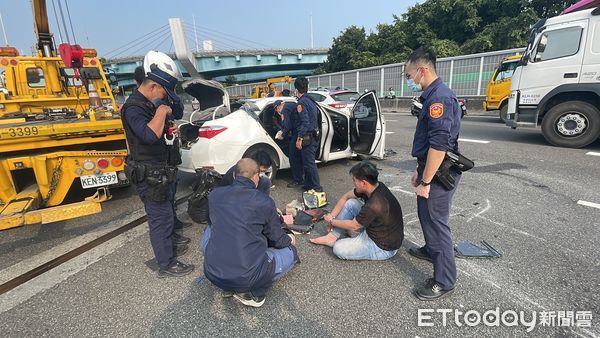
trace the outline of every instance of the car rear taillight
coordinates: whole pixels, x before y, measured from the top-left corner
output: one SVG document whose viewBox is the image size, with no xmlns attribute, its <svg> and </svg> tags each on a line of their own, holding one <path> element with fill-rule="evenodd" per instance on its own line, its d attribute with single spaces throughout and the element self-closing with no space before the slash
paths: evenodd
<svg viewBox="0 0 600 338">
<path fill-rule="evenodd" d="M 200 127 L 198 134 L 199 138 L 205 138 L 210 139 L 216 136 L 221 133 L 227 129 L 227 127 L 219 126 L 202 126 L 204 127 Z"/>
<path fill-rule="evenodd" d="M 330 106 L 337 109 L 345 108 L 348 105 L 346 104 L 332 103 L 334 104 L 329 104 L 329 106 Z"/>
</svg>

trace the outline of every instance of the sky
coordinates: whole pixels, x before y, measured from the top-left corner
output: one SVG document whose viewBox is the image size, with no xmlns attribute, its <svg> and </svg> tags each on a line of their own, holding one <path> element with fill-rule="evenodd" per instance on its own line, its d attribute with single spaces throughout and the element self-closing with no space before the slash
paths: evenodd
<svg viewBox="0 0 600 338">
<path fill-rule="evenodd" d="M 382 0 L 368 1 L 350 0 L 340 1 L 312 0 L 296 1 L 284 0 L 274 1 L 220 0 L 216 1 L 168 0 L 106 0 L 100 1 L 78 0 L 67 0 L 71 17 L 75 39 L 71 35 L 71 26 L 67 23 L 71 44 L 75 40 L 84 48 L 95 48 L 100 56 L 111 57 L 142 55 L 152 48 L 167 52 L 172 49 L 170 35 L 166 29 L 169 17 L 180 17 L 184 21 L 190 49 L 196 50 L 193 21 L 195 17 L 199 46 L 202 50 L 202 40 L 212 40 L 215 50 L 275 48 L 311 48 L 310 24 L 312 12 L 313 42 L 314 48 L 329 48 L 334 37 L 350 25 L 363 26 L 368 32 L 374 31 L 379 23 L 393 23 L 393 15 L 400 15 L 418 1 L 412 0 Z M 16 47 L 22 54 L 31 55 L 36 41 L 30 0 L 0 0 L 0 9 L 9 45 Z M 62 2 L 63 10 L 66 16 L 65 0 L 46 0 L 51 30 L 58 46 L 61 37 L 67 43 L 64 31 L 59 38 L 59 31 L 53 8 L 53 2 L 58 13 L 58 1 Z M 5 44 L 4 37 L 0 36 L 1 45 Z"/>
</svg>

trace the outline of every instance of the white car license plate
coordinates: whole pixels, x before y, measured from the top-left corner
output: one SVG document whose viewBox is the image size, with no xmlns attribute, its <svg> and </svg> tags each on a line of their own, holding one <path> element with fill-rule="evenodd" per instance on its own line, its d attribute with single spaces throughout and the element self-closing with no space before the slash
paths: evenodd
<svg viewBox="0 0 600 338">
<path fill-rule="evenodd" d="M 118 183 L 117 172 L 108 172 L 98 175 L 90 175 L 80 176 L 81 184 L 84 189 L 103 186 L 109 185 L 113 184 Z"/>
</svg>

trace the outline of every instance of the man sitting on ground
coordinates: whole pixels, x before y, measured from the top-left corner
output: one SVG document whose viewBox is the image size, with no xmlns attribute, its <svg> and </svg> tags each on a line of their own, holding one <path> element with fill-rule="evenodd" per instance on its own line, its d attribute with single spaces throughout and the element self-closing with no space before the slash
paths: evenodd
<svg viewBox="0 0 600 338">
<path fill-rule="evenodd" d="M 245 305 L 259 308 L 264 303 L 266 293 L 273 283 L 290 270 L 298 260 L 295 244 L 295 237 L 284 233 L 273 199 L 256 189 L 259 179 L 259 166 L 253 159 L 243 158 L 236 164 L 235 180 L 232 185 L 215 188 L 209 196 L 209 225 L 205 230 L 200 244 L 204 252 L 204 274 L 212 283 L 223 290 L 226 297 L 231 296 Z"/>
<path fill-rule="evenodd" d="M 383 260 L 393 257 L 401 245 L 404 237 L 403 230 L 403 218 L 401 208 L 396 198 L 382 182 L 378 182 L 378 171 L 374 164 L 368 161 L 364 161 L 357 164 L 349 170 L 353 180 L 354 188 L 342 196 L 330 214 L 324 216 L 325 221 L 329 223 L 327 227 L 329 234 L 311 240 L 312 243 L 333 247 L 333 252 L 338 258 L 350 260 Z M 352 237 L 339 239 L 341 235 L 347 232 Z M 364 199 L 364 203 L 358 199 Z"/>
</svg>

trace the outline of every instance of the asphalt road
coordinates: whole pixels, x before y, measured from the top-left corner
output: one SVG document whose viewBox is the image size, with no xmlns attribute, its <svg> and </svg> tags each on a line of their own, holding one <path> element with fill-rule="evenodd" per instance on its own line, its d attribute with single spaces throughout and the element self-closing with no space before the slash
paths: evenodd
<svg viewBox="0 0 600 338">
<path fill-rule="evenodd" d="M 380 169 L 380 180 L 391 188 L 403 207 L 406 239 L 402 250 L 392 259 L 381 262 L 354 262 L 337 260 L 328 248 L 310 244 L 307 239 L 321 234 L 324 226 L 318 225 L 314 233 L 298 237 L 298 249 L 302 262 L 272 288 L 263 307 L 259 309 L 247 308 L 231 299 L 222 298 L 220 292 L 202 277 L 202 255 L 195 244 L 181 260 L 198 265 L 194 274 L 178 279 L 160 279 L 143 264 L 152 257 L 145 225 L 141 226 L 0 297 L 0 331 L 5 336 L 246 336 L 383 336 L 421 337 L 438 336 L 598 336 L 600 256 L 596 247 L 600 237 L 600 209 L 588 206 L 584 202 L 600 203 L 600 157 L 586 154 L 600 152 L 600 141 L 584 149 L 566 149 L 549 146 L 537 130 L 509 130 L 494 117 L 465 117 L 461 131 L 461 151 L 476 162 L 476 168 L 464 174 L 454 201 L 451 218 L 454 240 L 486 240 L 503 253 L 503 258 L 488 260 L 457 259 L 458 275 L 457 289 L 451 297 L 437 302 L 421 302 L 412 295 L 413 289 L 431 275 L 431 264 L 413 258 L 404 251 L 411 246 L 424 244 L 416 212 L 416 199 L 408 181 L 416 163 L 409 155 L 416 119 L 406 114 L 387 114 L 387 148 L 397 153 L 375 163 Z M 113 200 L 105 204 L 103 214 L 51 225 L 26 227 L 2 232 L 0 239 L 0 280 L 72 246 L 142 214 L 140 201 L 128 190 L 115 193 Z M 484 311 L 497 309 L 501 315 L 506 311 L 523 311 L 525 321 L 537 318 L 537 326 L 529 333 L 526 325 L 507 326 L 467 325 L 461 315 L 457 325 L 452 311 L 445 326 L 440 312 L 428 313 L 432 318 L 421 318 L 434 326 L 418 326 L 418 311 L 433 310 Z M 321 180 L 331 204 L 350 188 L 349 168 L 357 161 L 344 160 L 320 165 Z M 560 317 L 559 311 L 588 311 L 592 314 L 591 327 L 580 327 L 556 320 L 554 327 L 540 326 L 541 311 Z M 299 192 L 285 187 L 290 172 L 281 170 L 271 192 L 279 207 L 300 196 Z M 197 243 L 203 226 L 196 225 L 184 232 Z M 180 189 L 184 192 L 191 177 L 183 175 Z"/>
</svg>

